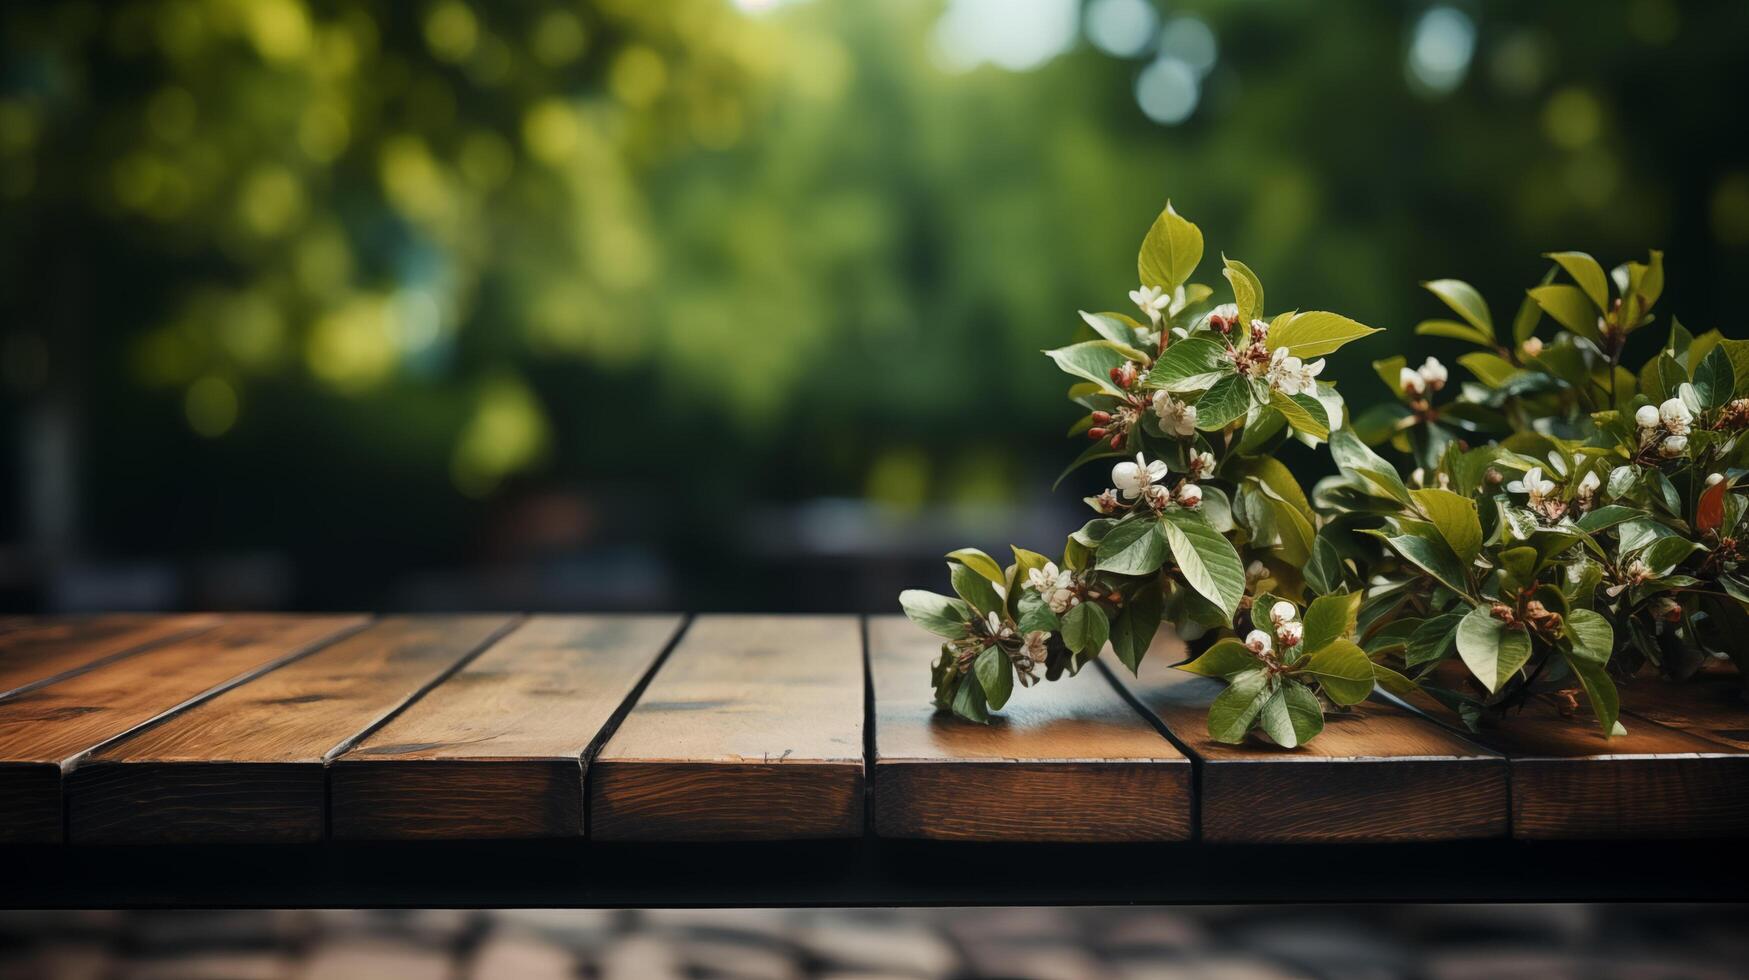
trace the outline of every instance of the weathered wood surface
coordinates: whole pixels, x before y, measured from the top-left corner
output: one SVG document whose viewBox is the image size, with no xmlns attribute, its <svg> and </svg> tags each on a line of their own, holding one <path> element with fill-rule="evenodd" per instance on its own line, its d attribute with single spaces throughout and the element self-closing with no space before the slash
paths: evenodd
<svg viewBox="0 0 1749 980">
<path fill-rule="evenodd" d="M 1749 751 L 1749 697 L 1742 678 L 1732 666 L 1716 663 L 1709 665 L 1696 676 L 1682 682 L 1672 682 L 1656 676 L 1637 677 L 1619 685 L 1623 706 L 1630 715 L 1718 743 L 1735 750 Z"/>
<path fill-rule="evenodd" d="M 930 662 L 939 654 L 940 640 L 898 616 L 871 618 L 867 623 L 870 669 L 873 681 L 875 750 L 871 785 L 876 832 L 882 836 L 985 841 L 1129 841 L 1189 839 L 1192 828 L 1192 774 L 1190 761 L 1093 669 L 1042 690 L 1019 690 L 989 726 L 971 724 L 937 712 L 928 680 Z"/>
<path fill-rule="evenodd" d="M 251 682 L 231 689 L 82 759 L 66 782 L 70 840 L 77 842 L 116 843 L 250 841 L 308 842 L 325 837 L 327 813 L 326 763 L 510 627 L 514 621 L 506 616 L 390 617 Z"/>
<path fill-rule="evenodd" d="M 1433 841 L 1506 836 L 1508 830 L 1507 767 L 1497 755 L 1401 707 L 1373 700 L 1344 713 L 1327 712 L 1325 730 L 1308 744 L 1289 751 L 1251 740 L 1235 746 L 1215 741 L 1207 733 L 1207 707 L 1225 685 L 1171 668 L 1184 657 L 1182 644 L 1167 631 L 1152 647 L 1137 677 L 1115 663 L 1108 672 L 1164 724 L 1199 761 L 1200 834 L 1205 840 L 1241 842 L 1306 842 Z"/>
<path fill-rule="evenodd" d="M 335 838 L 511 838 L 576 837 L 585 832 L 584 779 L 589 755 L 603 731 L 659 657 L 681 624 L 679 616 L 538 616 L 528 620 L 363 741 L 335 759 L 330 767 L 332 833 Z"/>
<path fill-rule="evenodd" d="M 252 615 L 229 617 L 210 630 L 129 656 L 0 701 L 0 840 L 52 841 L 62 839 L 62 772 L 84 753 L 304 654 L 365 624 L 364 617 Z"/>
<path fill-rule="evenodd" d="M 1606 738 L 1583 710 L 1577 717 L 1565 717 L 1544 705 L 1534 704 L 1485 730 L 1478 738 L 1509 757 L 1510 767 L 1513 836 L 1536 839 L 1655 838 L 1734 836 L 1749 832 L 1749 752 L 1722 742 L 1664 726 L 1632 713 L 1622 715 L 1627 734 Z"/>
<path fill-rule="evenodd" d="M 168 616 L 118 614 L 110 615 L 61 617 L 38 620 L 21 620 L 0 631 L 0 700 L 5 698 L 166 641 L 191 635 L 218 623 L 218 617 L 210 615 L 172 615 Z"/>
<path fill-rule="evenodd" d="M 859 622 L 854 617 L 702 616 L 696 619 L 595 761 L 590 780 L 591 836 L 598 839 L 645 840 L 795 839 L 856 835 L 863 826 L 863 752 L 864 672 Z"/>
</svg>

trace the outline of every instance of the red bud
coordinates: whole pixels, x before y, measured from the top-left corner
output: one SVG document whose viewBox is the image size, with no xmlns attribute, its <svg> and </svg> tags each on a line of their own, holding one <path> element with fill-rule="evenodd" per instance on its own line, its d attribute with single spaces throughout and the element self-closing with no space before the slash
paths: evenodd
<svg viewBox="0 0 1749 980">
<path fill-rule="evenodd" d="M 1122 447 L 1123 439 L 1123 433 L 1119 433 L 1112 436 L 1110 442 L 1111 448 L 1118 449 Z"/>
<path fill-rule="evenodd" d="M 1104 438 L 1107 434 L 1107 429 L 1100 427 L 1093 427 L 1088 430 L 1088 434 L 1089 438 L 1096 441 Z"/>
<path fill-rule="evenodd" d="M 1110 413 L 1102 411 L 1095 411 L 1091 413 L 1092 420 L 1096 423 L 1103 425 L 1111 422 L 1113 417 Z"/>
</svg>

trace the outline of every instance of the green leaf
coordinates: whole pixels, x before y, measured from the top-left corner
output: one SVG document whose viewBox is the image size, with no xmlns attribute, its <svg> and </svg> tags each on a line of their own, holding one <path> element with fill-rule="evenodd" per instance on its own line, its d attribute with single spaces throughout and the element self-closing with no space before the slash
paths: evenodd
<svg viewBox="0 0 1749 980">
<path fill-rule="evenodd" d="M 1271 350 L 1285 348 L 1289 354 L 1308 360 L 1332 353 L 1348 343 L 1381 331 L 1337 314 L 1323 311 L 1288 314 L 1285 323 L 1271 329 L 1268 336 L 1268 345 Z"/>
<path fill-rule="evenodd" d="M 1619 695 L 1615 686 L 1602 665 L 1577 656 L 1567 656 L 1566 662 L 1580 681 L 1600 727 L 1606 736 L 1625 733 L 1619 726 Z"/>
<path fill-rule="evenodd" d="M 1277 389 L 1270 389 L 1270 406 L 1282 415 L 1296 432 L 1312 436 L 1318 439 L 1327 439 L 1330 434 L 1326 416 L 1321 407 L 1312 402 L 1316 411 Z"/>
<path fill-rule="evenodd" d="M 1617 505 L 1608 505 L 1586 513 L 1577 522 L 1577 526 L 1586 532 L 1596 533 L 1630 520 L 1648 518 L 1647 512 L 1629 507 Z"/>
<path fill-rule="evenodd" d="M 1195 403 L 1197 411 L 1196 427 L 1203 431 L 1218 431 L 1246 414 L 1252 404 L 1251 382 L 1235 374 L 1223 377 L 1214 383 Z"/>
<path fill-rule="evenodd" d="M 1584 609 L 1571 609 L 1564 619 L 1564 632 L 1573 645 L 1573 655 L 1600 665 L 1607 664 L 1614 648 L 1614 632 L 1609 620 L 1599 613 Z"/>
<path fill-rule="evenodd" d="M 1234 363 L 1227 355 L 1223 346 L 1207 338 L 1198 336 L 1177 340 L 1171 343 L 1154 364 L 1147 377 L 1147 384 L 1176 392 L 1199 390 L 1209 388 L 1222 378 L 1234 374 Z"/>
<path fill-rule="evenodd" d="M 1229 637 L 1218 641 L 1200 656 L 1188 663 L 1177 665 L 1177 669 L 1196 674 L 1227 679 L 1259 667 L 1259 660 L 1237 639 Z"/>
<path fill-rule="evenodd" d="M 1578 287 L 1562 284 L 1533 287 L 1528 293 L 1548 315 L 1570 331 L 1594 342 L 1601 342 L 1602 337 L 1597 325 L 1598 310 Z"/>
<path fill-rule="evenodd" d="M 1322 710 L 1316 697 L 1310 689 L 1296 681 L 1286 680 L 1266 699 L 1260 710 L 1257 722 L 1264 732 L 1281 748 L 1292 749 L 1316 736 L 1323 728 Z"/>
<path fill-rule="evenodd" d="M 1302 650 L 1316 653 L 1335 640 L 1350 637 L 1355 629 L 1362 596 L 1359 592 L 1318 597 L 1308 604 L 1301 620 L 1303 628 Z"/>
<path fill-rule="evenodd" d="M 1124 354 L 1124 349 L 1106 340 L 1094 340 L 1043 352 L 1064 372 L 1097 384 L 1102 389 L 1112 394 L 1121 396 L 1126 393 L 1111 381 L 1110 370 L 1132 360 Z"/>
<path fill-rule="evenodd" d="M 1609 303 L 1607 275 L 1597 261 L 1587 253 L 1575 251 L 1545 253 L 1544 257 L 1554 260 L 1573 278 L 1586 297 L 1590 299 L 1598 310 L 1606 309 Z"/>
<path fill-rule="evenodd" d="M 1741 340 L 1722 339 L 1717 348 L 1724 350 L 1733 367 L 1733 374 L 1736 380 L 1733 395 L 1739 398 L 1749 394 L 1749 341 Z"/>
<path fill-rule="evenodd" d="M 1170 202 L 1156 219 L 1145 237 L 1138 255 L 1138 279 L 1143 285 L 1158 287 L 1170 291 L 1187 281 L 1200 261 L 1203 251 L 1203 236 L 1197 226 L 1176 213 Z"/>
<path fill-rule="evenodd" d="M 957 562 L 949 562 L 950 580 L 954 590 L 975 612 L 979 618 L 993 612 L 1001 615 L 1005 605 L 991 581 L 964 564 Z"/>
<path fill-rule="evenodd" d="M 1423 287 L 1439 298 L 1465 321 L 1486 335 L 1491 343 L 1495 335 L 1490 313 L 1481 295 L 1468 283 L 1453 279 L 1440 279 L 1422 283 Z"/>
<path fill-rule="evenodd" d="M 1240 323 L 1248 325 L 1253 319 L 1261 318 L 1264 314 L 1264 290 L 1260 281 L 1253 271 L 1243 263 L 1223 256 L 1223 274 L 1232 287 Z"/>
<path fill-rule="evenodd" d="M 1344 705 L 1355 704 L 1365 700 L 1372 692 L 1375 680 L 1372 662 L 1358 645 L 1347 639 L 1337 639 L 1314 653 L 1305 661 L 1304 672 L 1317 677 L 1326 695 L 1335 703 Z"/>
<path fill-rule="evenodd" d="M 1365 445 L 1351 429 L 1343 428 L 1331 434 L 1330 449 L 1336 465 L 1346 474 L 1359 477 L 1388 497 L 1406 505 L 1411 503 L 1409 492 L 1395 468 Z"/>
<path fill-rule="evenodd" d="M 960 562 L 996 584 L 1006 586 L 1006 578 L 1000 565 L 990 556 L 976 548 L 964 548 L 948 553 L 947 559 Z"/>
<path fill-rule="evenodd" d="M 1159 629 L 1164 609 L 1164 598 L 1157 579 L 1148 579 L 1137 593 L 1122 609 L 1112 624 L 1110 642 L 1118 660 L 1135 673 Z"/>
<path fill-rule="evenodd" d="M 1051 609 L 1047 601 L 1035 592 L 1026 589 L 1017 602 L 1017 617 L 1016 628 L 1023 634 L 1037 631 L 1050 632 L 1060 632 L 1062 627 L 1060 619 Z"/>
<path fill-rule="evenodd" d="M 1415 503 L 1435 527 L 1464 565 L 1473 563 L 1479 552 L 1482 539 L 1482 531 L 1475 502 L 1449 490 L 1433 488 L 1410 491 Z"/>
<path fill-rule="evenodd" d="M 1515 346 L 1521 345 L 1534 334 L 1535 330 L 1541 319 L 1541 309 L 1533 298 L 1527 294 L 1521 301 L 1513 322 L 1513 341 Z M 1553 283 L 1556 269 L 1552 266 L 1543 277 L 1540 284 L 1545 285 Z"/>
<path fill-rule="evenodd" d="M 1418 335 L 1450 338 L 1492 348 L 1495 342 L 1492 334 L 1481 330 L 1467 323 L 1441 319 L 1435 319 L 1419 322 L 1413 330 Z"/>
<path fill-rule="evenodd" d="M 1192 588 L 1219 608 L 1229 624 L 1245 591 L 1244 567 L 1237 553 L 1226 537 L 1214 530 L 1199 513 L 1181 509 L 1164 511 L 1160 527 L 1179 570 Z"/>
<path fill-rule="evenodd" d="M 986 697 L 975 675 L 966 675 L 961 678 L 952 703 L 952 710 L 954 714 L 969 721 L 987 725 L 989 719 Z"/>
<path fill-rule="evenodd" d="M 1104 609 L 1095 602 L 1081 602 L 1062 616 L 1062 636 L 1070 651 L 1077 654 L 1097 655 L 1103 648 L 1109 638 L 1109 622 Z"/>
<path fill-rule="evenodd" d="M 1101 338 L 1128 350 L 1131 360 L 1143 360 L 1146 353 L 1135 349 L 1136 337 L 1134 330 L 1141 326 L 1126 316 L 1113 313 L 1090 313 L 1086 311 L 1078 311 L 1079 317 Z"/>
<path fill-rule="evenodd" d="M 1316 593 L 1332 593 L 1342 586 L 1346 575 L 1346 567 L 1340 553 L 1330 539 L 1320 532 L 1314 539 L 1309 559 L 1302 572 L 1308 589 Z"/>
<path fill-rule="evenodd" d="M 1458 358 L 1458 363 L 1467 369 L 1484 384 L 1492 388 L 1497 388 L 1520 370 L 1496 353 L 1478 351 L 1463 355 Z"/>
<path fill-rule="evenodd" d="M 1111 449 L 1108 442 L 1101 440 L 1091 444 L 1057 476 L 1051 487 L 1054 492 L 1069 475 L 1088 463 L 1096 460 L 1131 455 L 1124 450 Z"/>
<path fill-rule="evenodd" d="M 974 660 L 973 667 L 979 684 L 983 691 L 989 708 L 993 710 L 1000 710 L 1012 694 L 1013 686 L 1012 664 L 1004 652 L 996 646 L 990 646 L 981 651 Z"/>
<path fill-rule="evenodd" d="M 1253 670 L 1233 677 L 1230 685 L 1211 702 L 1208 718 L 1208 730 L 1211 738 L 1224 743 L 1237 744 L 1242 741 L 1260 712 L 1264 702 L 1271 694 L 1268 677 L 1263 670 Z"/>
<path fill-rule="evenodd" d="M 1528 661 L 1531 655 L 1530 636 L 1522 628 L 1507 628 L 1506 624 L 1494 617 L 1487 606 L 1478 606 L 1465 616 L 1457 631 L 1457 645 L 1460 657 L 1475 677 L 1492 693 L 1496 692 L 1512 678 Z"/>
<path fill-rule="evenodd" d="M 1734 367 L 1728 354 L 1720 347 L 1714 347 L 1695 369 L 1693 381 L 1696 394 L 1705 408 L 1710 410 L 1719 408 L 1731 400 L 1735 392 L 1736 378 Z"/>
<path fill-rule="evenodd" d="M 968 622 L 973 617 L 969 607 L 965 602 L 922 590 L 906 590 L 900 593 L 899 600 L 904 613 L 912 622 L 933 634 L 948 639 L 959 639 L 966 635 Z"/>
<path fill-rule="evenodd" d="M 1157 530 L 1159 522 L 1145 515 L 1119 522 L 1099 544 L 1097 551 L 1097 566 L 1099 570 L 1129 575 L 1147 575 L 1158 570 L 1167 557 L 1166 543 Z"/>
<path fill-rule="evenodd" d="M 1443 659 L 1455 639 L 1456 631 L 1465 617 L 1463 613 L 1447 613 L 1427 619 L 1411 635 L 1406 645 L 1405 662 L 1407 666 L 1413 667 Z"/>
<path fill-rule="evenodd" d="M 1448 587 L 1465 596 L 1471 593 L 1466 567 L 1434 526 L 1426 522 L 1402 519 L 1397 521 L 1399 533 L 1371 532 L 1383 538 L 1400 556 L 1414 564 Z"/>
</svg>

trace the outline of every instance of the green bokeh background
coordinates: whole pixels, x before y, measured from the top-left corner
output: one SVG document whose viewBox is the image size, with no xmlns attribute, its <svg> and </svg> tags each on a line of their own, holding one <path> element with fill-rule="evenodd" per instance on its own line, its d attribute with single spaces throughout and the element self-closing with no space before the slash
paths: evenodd
<svg viewBox="0 0 1749 980">
<path fill-rule="evenodd" d="M 1266 282 L 1272 308 L 1332 308 L 1389 332 L 1345 351 L 1329 368 L 1355 406 L 1384 396 L 1367 362 L 1397 352 L 1456 354 L 1410 329 L 1440 309 L 1415 283 L 1451 275 L 1473 281 L 1503 313 L 1543 271 L 1540 251 L 1582 248 L 1609 264 L 1666 248 L 1669 307 L 1691 327 L 1744 336 L 1730 297 L 1749 252 L 1748 5 L 1644 0 L 1581 3 L 1157 2 L 1156 24 L 1194 18 L 1218 44 L 1186 119 L 1160 124 L 1138 105 L 1137 82 L 1163 50 L 1151 28 L 1125 57 L 1088 41 L 1099 3 L 1076 8 L 1060 51 L 1022 69 L 967 62 L 942 25 L 961 15 L 999 48 L 1007 27 L 1066 9 L 1046 0 L 991 3 L 822 0 L 741 6 L 726 0 L 475 3 L 138 0 L 7 5 L 0 13 L 0 320 L 8 426 L 2 595 L 16 608 L 160 605 L 885 608 L 901 584 L 932 584 L 945 546 L 1055 546 L 1077 518 L 1076 488 L 1048 495 L 1073 414 L 1041 349 L 1071 336 L 1075 309 L 1123 309 L 1140 237 L 1167 197 L 1205 229 L 1210 253 L 1242 257 Z M 1426 33 L 1455 21 L 1474 33 L 1470 48 Z M 1417 69 L 1418 42 L 1443 59 L 1443 82 Z"/>
</svg>

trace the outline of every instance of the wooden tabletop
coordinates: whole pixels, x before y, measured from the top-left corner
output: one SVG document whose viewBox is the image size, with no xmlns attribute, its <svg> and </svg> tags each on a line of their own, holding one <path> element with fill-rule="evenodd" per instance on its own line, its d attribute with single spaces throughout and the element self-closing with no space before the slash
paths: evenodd
<svg viewBox="0 0 1749 980">
<path fill-rule="evenodd" d="M 1218 684 L 1169 669 L 1182 648 L 1165 636 L 1136 677 L 1112 663 L 1015 696 L 990 727 L 945 718 L 932 709 L 926 671 L 939 643 L 899 617 L 583 615 L 303 616 L 254 614 L 11 619 L 0 632 L 0 842 L 218 844 L 400 839 L 498 840 L 711 841 L 882 838 L 1025 845 L 1098 841 L 1329 845 L 1481 839 L 1736 836 L 1749 830 L 1749 718 L 1734 671 L 1711 671 L 1685 685 L 1643 678 L 1621 686 L 1628 735 L 1606 741 L 1586 721 L 1528 712 L 1475 738 L 1384 700 L 1331 716 L 1321 737 L 1295 751 L 1209 739 L 1203 713 Z"/>
</svg>

